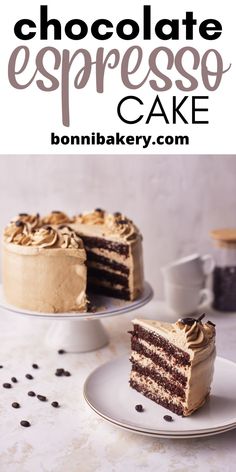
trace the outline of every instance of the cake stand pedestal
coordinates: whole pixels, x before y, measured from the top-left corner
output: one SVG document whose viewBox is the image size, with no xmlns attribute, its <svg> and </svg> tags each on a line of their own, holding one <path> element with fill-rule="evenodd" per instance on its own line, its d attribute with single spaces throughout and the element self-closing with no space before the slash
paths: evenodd
<svg viewBox="0 0 236 472">
<path fill-rule="evenodd" d="M 122 315 L 128 312 L 136 310 L 147 304 L 153 298 L 153 291 L 149 283 L 145 282 L 143 291 L 139 298 L 134 301 L 124 301 L 99 295 L 92 294 L 88 295 L 91 302 L 91 306 L 95 307 L 94 311 L 79 313 L 42 313 L 23 310 L 6 303 L 3 296 L 2 286 L 0 286 L 0 307 L 10 314 L 15 314 L 27 317 L 32 321 L 33 318 L 39 318 L 52 321 L 51 325 L 46 336 L 46 342 L 50 347 L 58 349 L 63 349 L 69 352 L 78 352 L 76 353 L 89 352 L 101 348 L 107 345 L 109 341 L 109 337 L 101 321 L 104 318 L 115 316 Z"/>
<path fill-rule="evenodd" d="M 53 321 L 47 333 L 46 339 L 47 345 L 58 350 L 61 348 L 68 352 L 87 352 L 99 349 L 105 346 L 109 343 L 109 337 L 103 325 L 100 320 L 78 320 L 62 321 Z"/>
</svg>

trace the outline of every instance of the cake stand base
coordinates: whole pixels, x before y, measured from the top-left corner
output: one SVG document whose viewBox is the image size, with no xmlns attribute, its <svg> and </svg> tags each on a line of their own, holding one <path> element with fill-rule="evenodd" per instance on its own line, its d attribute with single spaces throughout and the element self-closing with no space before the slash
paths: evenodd
<svg viewBox="0 0 236 472">
<path fill-rule="evenodd" d="M 69 320 L 53 321 L 48 331 L 46 340 L 48 346 L 58 349 L 63 349 L 68 352 L 82 353 L 96 350 L 105 346 L 109 343 L 109 339 L 105 329 L 100 320 L 79 320 Z"/>
</svg>

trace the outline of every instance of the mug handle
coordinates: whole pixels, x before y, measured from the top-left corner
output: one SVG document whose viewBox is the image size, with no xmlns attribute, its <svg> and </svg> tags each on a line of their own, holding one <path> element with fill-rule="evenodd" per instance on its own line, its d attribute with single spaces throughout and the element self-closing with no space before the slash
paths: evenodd
<svg viewBox="0 0 236 472">
<path fill-rule="evenodd" d="M 215 264 L 214 258 L 210 254 L 206 254 L 208 255 L 201 256 L 201 260 L 203 264 L 203 267 L 204 273 L 206 276 L 210 274 L 214 270 Z"/>
<path fill-rule="evenodd" d="M 210 289 L 206 288 L 205 288 L 200 291 L 200 306 L 198 308 L 200 309 L 203 304 L 211 305 L 213 301 L 213 293 Z"/>
</svg>

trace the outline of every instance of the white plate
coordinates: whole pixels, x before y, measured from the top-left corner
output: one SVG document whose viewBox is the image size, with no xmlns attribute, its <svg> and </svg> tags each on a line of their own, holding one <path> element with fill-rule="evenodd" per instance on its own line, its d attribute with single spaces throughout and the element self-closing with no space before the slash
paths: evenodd
<svg viewBox="0 0 236 472">
<path fill-rule="evenodd" d="M 135 432 L 162 437 L 196 437 L 206 435 L 216 434 L 236 427 L 236 364 L 228 360 L 218 357 L 216 357 L 214 378 L 210 397 L 206 404 L 191 416 L 185 418 L 174 414 L 145 397 L 130 387 L 128 382 L 131 365 L 127 356 L 117 359 L 101 366 L 91 373 L 85 383 L 84 390 L 85 399 L 93 410 L 105 419 L 117 425 Z M 170 423 L 166 422 L 162 417 L 168 413 L 173 417 L 174 421 Z M 142 404 L 145 411 L 139 414 L 135 409 L 135 404 Z"/>
<path fill-rule="evenodd" d="M 28 316 L 34 316 L 43 318 L 46 316 L 53 319 L 57 318 L 60 319 L 64 318 L 69 319 L 95 319 L 124 314 L 131 311 L 136 310 L 149 302 L 153 296 L 153 292 L 152 288 L 148 282 L 145 282 L 143 292 L 137 300 L 133 301 L 127 301 L 95 294 L 88 294 L 92 305 L 96 307 L 96 311 L 94 312 L 52 313 L 42 313 L 25 310 L 8 304 L 4 299 L 2 286 L 0 283 L 0 307 L 9 312 L 15 313 Z"/>
</svg>

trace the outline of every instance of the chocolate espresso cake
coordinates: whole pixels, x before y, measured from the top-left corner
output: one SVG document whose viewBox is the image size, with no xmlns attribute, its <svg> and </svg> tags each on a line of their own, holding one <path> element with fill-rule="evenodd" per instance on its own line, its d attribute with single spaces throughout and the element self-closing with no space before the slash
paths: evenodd
<svg viewBox="0 0 236 472">
<path fill-rule="evenodd" d="M 63 212 L 55 211 L 46 216 L 21 214 L 14 218 L 5 229 L 3 237 L 3 288 L 6 302 L 32 311 L 47 312 L 86 311 L 88 290 L 102 294 L 126 300 L 134 300 L 139 296 L 143 288 L 142 236 L 132 221 L 120 213 L 110 214 L 100 209 L 70 218 Z"/>
<path fill-rule="evenodd" d="M 200 319 L 196 320 L 189 318 L 185 318 L 173 324 L 151 320 L 134 319 L 131 335 L 131 358 L 132 368 L 130 376 L 130 386 L 150 399 L 178 415 L 188 416 L 204 404 L 210 392 L 210 388 L 213 376 L 215 355 L 215 325 L 209 321 L 203 324 Z"/>
</svg>

